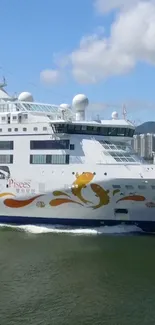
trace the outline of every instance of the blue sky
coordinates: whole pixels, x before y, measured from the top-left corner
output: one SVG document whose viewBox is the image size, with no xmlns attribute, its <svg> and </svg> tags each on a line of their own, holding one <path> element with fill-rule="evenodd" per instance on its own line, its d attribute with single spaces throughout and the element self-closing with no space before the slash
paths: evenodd
<svg viewBox="0 0 155 325">
<path fill-rule="evenodd" d="M 8 84 L 7 90 L 12 94 L 15 92 L 29 91 L 33 93 L 36 101 L 49 102 L 58 104 L 62 102 L 70 102 L 75 94 L 80 93 L 85 93 L 92 102 L 118 103 L 132 101 L 155 103 L 155 69 L 153 64 L 137 59 L 136 63 L 126 74 L 112 75 L 104 76 L 92 84 L 88 82 L 83 84 L 73 77 L 71 71 L 67 73 L 69 78 L 61 83 L 48 85 L 40 82 L 40 72 L 47 69 L 56 69 L 58 68 L 53 59 L 53 55 L 67 55 L 79 49 L 79 44 L 82 37 L 96 33 L 97 28 L 102 26 L 104 29 L 104 37 L 108 38 L 110 34 L 110 29 L 117 16 L 115 9 L 119 12 L 120 8 L 115 8 L 105 14 L 99 14 L 94 10 L 94 0 L 65 0 L 39 0 L 6 0 L 1 2 L 0 20 L 1 38 L 0 63 L 0 78 L 5 74 Z M 153 109 L 145 109 L 141 112 L 140 107 L 136 110 L 132 108 L 128 110 L 130 115 L 133 119 L 149 120 L 155 117 Z M 109 112 L 107 111 L 101 114 L 106 116 Z M 64 69 L 65 74 L 70 67 Z M 147 59 L 149 54 L 147 53 Z"/>
</svg>

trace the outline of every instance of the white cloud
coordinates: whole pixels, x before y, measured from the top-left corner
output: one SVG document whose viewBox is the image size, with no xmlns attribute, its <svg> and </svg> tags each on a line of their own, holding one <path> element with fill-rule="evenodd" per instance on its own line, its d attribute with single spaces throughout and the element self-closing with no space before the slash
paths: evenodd
<svg viewBox="0 0 155 325">
<path fill-rule="evenodd" d="M 96 10 L 99 14 L 103 14 L 111 11 L 117 9 L 126 9 L 134 5 L 135 5 L 140 1 L 138 0 L 95 0 L 94 5 Z"/>
<path fill-rule="evenodd" d="M 52 85 L 60 83 L 62 80 L 62 76 L 60 71 L 58 70 L 46 69 L 48 70 L 43 70 L 40 74 L 40 76 L 41 82 L 47 85 Z"/>
<path fill-rule="evenodd" d="M 144 61 L 148 63 L 155 64 L 155 3 L 146 1 L 148 2 L 140 2 L 124 11 L 120 11 L 111 27 L 110 36 L 106 38 L 102 35 L 97 33 L 85 38 L 83 37 L 80 43 L 79 49 L 73 51 L 69 56 L 73 76 L 78 83 L 96 83 L 105 78 L 115 75 L 120 75 L 129 72 L 135 66 L 138 61 Z M 120 3 L 126 2 L 122 0 L 116 2 L 122 4 Z"/>
<path fill-rule="evenodd" d="M 73 50 L 70 54 L 63 56 L 59 55 L 58 60 L 55 60 L 58 70 L 48 70 L 42 71 L 41 76 L 42 81 L 52 84 L 61 81 L 62 76 L 61 75 L 65 71 L 72 74 L 73 78 L 79 83 L 84 84 L 91 84 L 96 83 L 109 77 L 125 74 L 131 71 L 135 67 L 138 62 L 144 62 L 155 65 L 155 0 L 102 0 L 94 0 L 97 11 L 103 14 L 114 9 L 118 9 L 114 22 L 112 23 L 109 36 L 106 37 L 104 33 L 104 26 L 98 27 L 92 35 L 82 37 L 78 48 Z"/>
</svg>

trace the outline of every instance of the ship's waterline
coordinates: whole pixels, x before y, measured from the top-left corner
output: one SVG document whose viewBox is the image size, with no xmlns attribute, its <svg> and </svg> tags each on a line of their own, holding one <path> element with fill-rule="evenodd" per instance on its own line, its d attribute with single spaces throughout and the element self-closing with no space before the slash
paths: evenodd
<svg viewBox="0 0 155 325">
<path fill-rule="evenodd" d="M 151 233 L 155 232 L 155 223 L 150 221 L 141 221 L 137 220 L 133 221 L 124 221 L 112 219 L 89 219 L 83 218 L 85 219 L 66 218 L 59 218 L 36 217 L 14 216 L 0 216 L 0 224 L 17 225 L 21 226 L 24 225 L 52 225 L 60 227 L 62 226 L 80 228 L 87 228 L 85 229 L 93 228 L 106 227 L 106 226 L 110 227 L 117 226 L 134 226 L 137 228 L 137 232 L 141 232 L 142 229 L 142 231 Z M 135 228 L 133 231 L 135 232 Z"/>
</svg>

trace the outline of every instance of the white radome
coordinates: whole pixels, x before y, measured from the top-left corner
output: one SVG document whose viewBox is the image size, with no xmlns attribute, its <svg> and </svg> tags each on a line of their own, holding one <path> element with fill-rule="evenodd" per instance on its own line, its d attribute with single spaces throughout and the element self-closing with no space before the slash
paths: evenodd
<svg viewBox="0 0 155 325">
<path fill-rule="evenodd" d="M 114 111 L 111 116 L 113 120 L 114 119 L 118 119 L 118 113 L 115 111 Z"/>
<path fill-rule="evenodd" d="M 79 94 L 77 95 L 73 98 L 72 103 L 73 109 L 74 107 L 76 111 L 84 111 L 88 105 L 89 104 L 89 100 L 88 100 L 87 96 L 86 96 L 83 94 Z"/>
<path fill-rule="evenodd" d="M 23 92 L 18 96 L 18 100 L 20 101 L 29 102 L 33 102 L 34 100 L 32 94 L 28 92 Z"/>
<path fill-rule="evenodd" d="M 61 111 L 62 110 L 66 110 L 70 109 L 70 105 L 65 103 L 62 103 L 60 106 Z"/>
</svg>

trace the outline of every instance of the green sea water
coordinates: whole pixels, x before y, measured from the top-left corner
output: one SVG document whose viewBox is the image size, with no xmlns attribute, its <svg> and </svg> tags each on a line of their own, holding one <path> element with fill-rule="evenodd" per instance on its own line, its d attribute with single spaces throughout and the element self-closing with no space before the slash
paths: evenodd
<svg viewBox="0 0 155 325">
<path fill-rule="evenodd" d="M 89 324 L 96 325 L 155 325 L 155 236 L 144 236 L 123 234 L 97 234 L 97 232 L 61 232 L 51 231 L 47 232 L 44 228 L 34 232 L 27 229 L 5 228 L 0 227 L 0 325 L 85 325 Z"/>
</svg>

